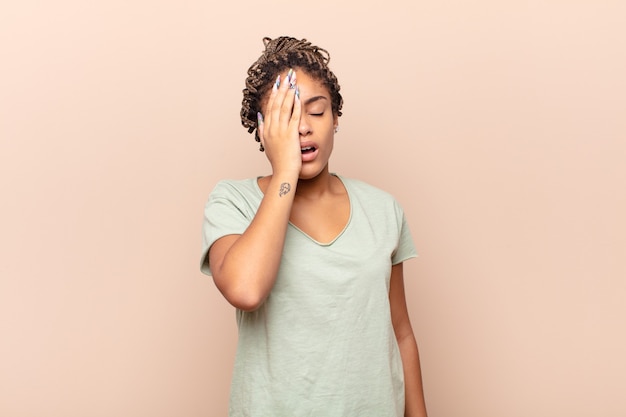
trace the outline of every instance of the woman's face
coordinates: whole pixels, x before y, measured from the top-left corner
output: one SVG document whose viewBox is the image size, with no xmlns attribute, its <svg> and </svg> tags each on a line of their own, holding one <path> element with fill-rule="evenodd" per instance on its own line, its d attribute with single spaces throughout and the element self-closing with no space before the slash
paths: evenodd
<svg viewBox="0 0 626 417">
<path fill-rule="evenodd" d="M 297 84 L 302 105 L 302 111 L 299 126 L 299 136 L 302 154 L 302 166 L 299 179 L 312 179 L 324 172 L 328 172 L 328 162 L 333 149 L 334 137 L 334 132 L 339 119 L 333 114 L 330 94 L 326 86 L 318 80 L 313 78 L 301 69 L 295 67 Z M 286 80 L 287 70 L 281 76 L 281 80 Z"/>
</svg>

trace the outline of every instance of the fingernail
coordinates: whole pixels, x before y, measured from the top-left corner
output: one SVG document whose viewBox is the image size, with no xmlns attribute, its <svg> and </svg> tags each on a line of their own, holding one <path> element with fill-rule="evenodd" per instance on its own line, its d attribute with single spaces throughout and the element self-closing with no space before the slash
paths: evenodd
<svg viewBox="0 0 626 417">
<path fill-rule="evenodd" d="M 289 85 L 290 89 L 291 89 L 295 88 L 296 84 L 296 73 L 294 72 L 293 71 L 289 79 Z"/>
<path fill-rule="evenodd" d="M 273 87 L 273 90 L 277 90 L 280 85 L 280 74 L 279 74 L 276 79 L 276 81 Z"/>
<path fill-rule="evenodd" d="M 300 97 L 299 88 L 300 87 L 296 86 L 295 91 L 295 96 L 298 101 L 300 100 Z"/>
<path fill-rule="evenodd" d="M 287 77 L 288 82 L 291 82 L 291 78 L 293 73 L 293 69 L 290 68 L 288 72 Z"/>
<path fill-rule="evenodd" d="M 259 125 L 263 124 L 264 120 L 262 114 L 259 112 L 257 112 L 258 125 Z"/>
</svg>

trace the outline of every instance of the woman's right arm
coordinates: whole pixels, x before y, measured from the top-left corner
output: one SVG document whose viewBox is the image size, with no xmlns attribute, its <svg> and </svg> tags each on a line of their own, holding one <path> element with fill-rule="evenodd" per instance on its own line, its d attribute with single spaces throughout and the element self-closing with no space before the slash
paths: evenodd
<svg viewBox="0 0 626 417">
<path fill-rule="evenodd" d="M 280 264 L 289 219 L 301 166 L 301 154 L 298 129 L 301 111 L 301 105 L 299 99 L 295 97 L 295 89 L 290 87 L 290 82 L 284 82 L 280 87 L 272 90 L 266 108 L 266 116 L 264 122 L 261 116 L 258 130 L 273 172 L 256 215 L 244 233 L 240 235 L 227 235 L 214 242 L 209 251 L 209 261 L 214 281 L 219 290 L 232 305 L 244 311 L 255 311 L 265 300 L 273 287 Z"/>
</svg>

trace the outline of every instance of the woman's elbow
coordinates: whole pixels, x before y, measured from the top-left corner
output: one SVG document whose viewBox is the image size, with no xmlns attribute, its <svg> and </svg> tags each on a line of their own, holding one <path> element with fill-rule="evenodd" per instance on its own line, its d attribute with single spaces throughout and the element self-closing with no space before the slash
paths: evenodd
<svg viewBox="0 0 626 417">
<path fill-rule="evenodd" d="M 257 310 L 264 302 L 267 296 L 264 292 L 258 289 L 254 289 L 249 286 L 244 287 L 240 286 L 217 286 L 224 297 L 231 305 L 240 310 L 247 312 L 251 312 Z"/>
<path fill-rule="evenodd" d="M 249 294 L 251 295 L 241 295 L 237 297 L 227 297 L 227 301 L 236 308 L 245 312 L 251 312 L 257 310 L 264 302 L 266 298 L 256 296 Z"/>
</svg>

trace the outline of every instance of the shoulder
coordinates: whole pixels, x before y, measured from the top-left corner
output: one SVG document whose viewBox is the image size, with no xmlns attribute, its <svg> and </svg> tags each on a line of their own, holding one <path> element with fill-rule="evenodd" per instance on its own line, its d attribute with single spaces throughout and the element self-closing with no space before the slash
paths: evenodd
<svg viewBox="0 0 626 417">
<path fill-rule="evenodd" d="M 217 222 L 221 221 L 230 216 L 251 220 L 254 216 L 261 202 L 263 196 L 258 186 L 256 178 L 250 178 L 240 180 L 224 179 L 216 183 L 205 204 L 205 218 L 212 219 Z"/>
<path fill-rule="evenodd" d="M 223 198 L 230 199 L 240 197 L 249 197 L 258 194 L 258 186 L 256 182 L 256 178 L 250 178 L 246 179 L 224 179 L 219 181 L 214 187 L 210 194 L 209 199 Z"/>
<path fill-rule="evenodd" d="M 339 176 L 348 191 L 351 199 L 363 208 L 364 211 L 371 214 L 381 213 L 387 216 L 393 213 L 393 217 L 397 219 L 402 219 L 404 215 L 403 209 L 395 197 L 390 193 L 380 188 L 361 180 Z"/>
<path fill-rule="evenodd" d="M 225 179 L 218 182 L 210 193 L 205 206 L 205 211 L 217 207 L 223 207 L 225 206 L 233 208 L 240 212 L 245 213 L 247 217 L 253 216 L 261 202 L 263 195 L 258 186 L 256 177 L 247 179 L 240 179 L 236 180 L 230 179 Z"/>
<path fill-rule="evenodd" d="M 350 192 L 354 194 L 358 197 L 370 198 L 378 201 L 395 202 L 393 195 L 386 191 L 361 180 L 340 176 L 339 177 L 342 181 L 348 190 Z"/>
</svg>

